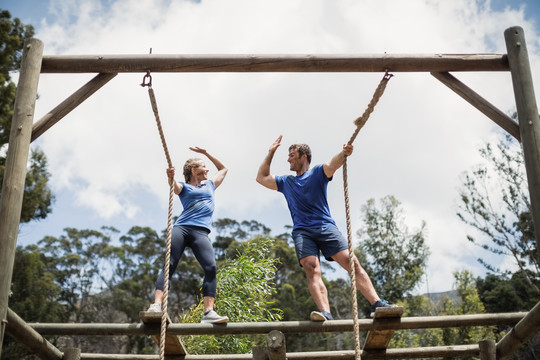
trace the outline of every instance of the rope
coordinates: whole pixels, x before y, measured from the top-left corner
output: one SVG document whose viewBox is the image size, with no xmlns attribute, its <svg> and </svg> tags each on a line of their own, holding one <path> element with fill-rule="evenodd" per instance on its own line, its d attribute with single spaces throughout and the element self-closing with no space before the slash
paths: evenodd
<svg viewBox="0 0 540 360">
<path fill-rule="evenodd" d="M 160 333 L 160 360 L 165 360 L 165 346 L 166 332 L 168 321 L 168 302 L 169 274 L 171 247 L 172 222 L 173 214 L 174 186 L 174 178 L 170 185 L 169 197 L 168 220 L 167 231 L 166 250 L 164 272 L 164 292 L 162 304 L 162 315 Z M 148 71 L 144 77 L 141 86 L 147 86 L 152 109 L 154 113 L 157 126 L 169 168 L 172 167 L 172 163 L 161 124 L 154 92 L 152 88 L 150 72 Z"/>
<path fill-rule="evenodd" d="M 350 208 L 348 190 L 347 161 L 347 157 L 345 157 L 343 164 L 343 174 L 344 190 L 345 204 L 346 220 L 349 254 L 349 273 L 351 281 L 351 292 L 353 319 L 355 346 L 355 360 L 361 360 L 361 352 L 359 334 L 358 312 L 356 282 L 354 260 L 354 251 L 352 242 L 350 212 Z M 393 75 L 386 72 L 375 91 L 372 99 L 368 105 L 362 116 L 361 116 L 354 121 L 356 128 L 348 143 L 350 146 L 356 138 L 360 130 L 365 124 L 385 90 L 387 83 Z"/>
</svg>

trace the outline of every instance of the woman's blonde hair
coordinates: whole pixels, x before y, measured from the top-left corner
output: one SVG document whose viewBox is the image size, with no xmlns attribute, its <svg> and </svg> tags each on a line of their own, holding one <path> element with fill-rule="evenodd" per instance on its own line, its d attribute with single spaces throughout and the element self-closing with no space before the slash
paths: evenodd
<svg viewBox="0 0 540 360">
<path fill-rule="evenodd" d="M 185 180 L 186 183 L 189 183 L 191 179 L 192 172 L 191 170 L 198 167 L 203 165 L 203 163 L 202 159 L 198 158 L 191 158 L 186 161 L 183 167 L 183 173 Z"/>
</svg>

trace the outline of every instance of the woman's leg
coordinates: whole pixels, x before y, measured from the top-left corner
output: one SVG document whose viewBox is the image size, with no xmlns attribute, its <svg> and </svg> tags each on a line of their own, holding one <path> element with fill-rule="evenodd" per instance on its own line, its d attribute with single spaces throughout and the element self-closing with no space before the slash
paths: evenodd
<svg viewBox="0 0 540 360">
<path fill-rule="evenodd" d="M 171 237 L 171 250 L 169 268 L 169 288 L 171 284 L 170 281 L 176 269 L 185 249 L 188 236 L 187 228 L 180 226 L 174 226 L 172 230 Z M 155 291 L 155 303 L 161 304 L 163 300 L 164 290 L 164 270 L 162 270 L 156 282 Z M 165 265 L 162 267 L 165 268 Z"/>
</svg>

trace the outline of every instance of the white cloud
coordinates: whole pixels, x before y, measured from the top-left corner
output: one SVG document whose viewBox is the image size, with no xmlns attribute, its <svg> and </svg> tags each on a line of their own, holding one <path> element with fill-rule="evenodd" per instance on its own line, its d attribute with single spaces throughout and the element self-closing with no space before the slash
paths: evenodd
<svg viewBox="0 0 540 360">
<path fill-rule="evenodd" d="M 99 1 L 52 2 L 52 9 L 64 9 L 55 23 L 42 23 L 36 36 L 45 43 L 45 55 L 146 54 L 151 47 L 154 54 L 318 54 L 331 53 L 358 54 L 506 53 L 503 31 L 513 25 L 524 26 L 535 83 L 540 85 L 540 38 L 532 25 L 524 20 L 523 9 L 494 12 L 479 1 L 363 1 L 285 0 L 173 1 L 128 0 L 112 2 L 105 10 Z M 256 220 L 273 227 L 274 234 L 284 230 L 279 226 L 291 223 L 282 195 L 266 190 L 253 180 L 270 143 L 282 133 L 284 145 L 276 154 L 272 169 L 275 174 L 287 173 L 286 148 L 291 142 L 306 142 L 312 146 L 314 164 L 328 160 L 354 132 L 353 120 L 363 113 L 382 74 L 364 73 L 325 73 L 179 74 L 153 73 L 153 84 L 173 165 L 179 168 L 192 153 L 187 148 L 194 145 L 207 148 L 231 168 L 228 176 L 218 192 L 216 216 Z M 430 291 L 447 291 L 453 280 L 451 273 L 466 267 L 482 271 L 473 261 L 477 256 L 465 239 L 466 229 L 456 218 L 455 202 L 460 173 L 480 161 L 476 149 L 494 136 L 494 124 L 428 73 L 397 73 L 364 129 L 355 141 L 355 151 L 349 162 L 349 182 L 353 229 L 360 227 L 360 208 L 367 199 L 393 195 L 402 202 L 413 225 L 426 220 L 432 254 L 428 273 Z M 163 210 L 167 204 L 163 194 L 168 191 L 164 170 L 166 163 L 146 90 L 139 86 L 144 74 L 120 74 L 38 140 L 49 159 L 54 190 L 77 192 L 75 207 L 87 209 L 104 219 L 129 219 L 135 225 L 147 221 L 149 202 L 141 203 L 137 189 L 147 190 Z M 458 73 L 453 74 L 505 112 L 515 108 L 509 73 Z M 95 75 L 91 74 L 67 75 L 48 74 L 41 76 L 36 116 L 42 116 Z M 342 176 L 337 173 L 329 189 L 331 211 L 345 233 Z M 181 204 L 175 202 L 176 214 Z"/>
</svg>

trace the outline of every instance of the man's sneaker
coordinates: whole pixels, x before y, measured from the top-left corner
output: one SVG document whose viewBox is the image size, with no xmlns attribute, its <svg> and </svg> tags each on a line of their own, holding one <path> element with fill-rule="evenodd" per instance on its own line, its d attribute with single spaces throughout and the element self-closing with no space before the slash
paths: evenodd
<svg viewBox="0 0 540 360">
<path fill-rule="evenodd" d="M 222 316 L 218 314 L 213 310 L 210 310 L 204 314 L 201 320 L 201 323 L 210 323 L 212 324 L 227 323 L 229 319 L 227 316 Z"/>
<path fill-rule="evenodd" d="M 154 303 L 152 304 L 151 304 L 147 311 L 148 312 L 162 312 L 161 304 L 159 303 Z"/>
<path fill-rule="evenodd" d="M 371 311 L 372 311 L 370 315 L 372 318 L 375 314 L 375 312 L 376 308 L 383 307 L 397 307 L 397 305 L 388 303 L 386 300 L 382 299 L 379 299 L 381 300 L 377 300 L 374 304 L 371 305 Z"/>
<path fill-rule="evenodd" d="M 312 311 L 310 315 L 310 319 L 313 321 L 319 321 L 334 320 L 331 314 L 331 313 L 324 311 L 318 312 L 320 311 Z"/>
</svg>

